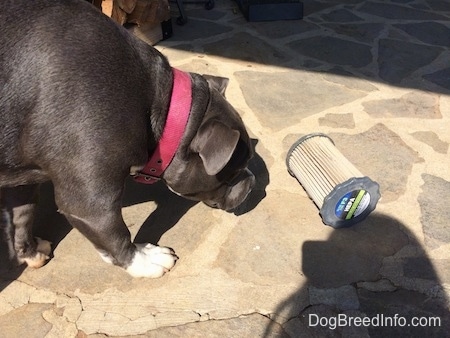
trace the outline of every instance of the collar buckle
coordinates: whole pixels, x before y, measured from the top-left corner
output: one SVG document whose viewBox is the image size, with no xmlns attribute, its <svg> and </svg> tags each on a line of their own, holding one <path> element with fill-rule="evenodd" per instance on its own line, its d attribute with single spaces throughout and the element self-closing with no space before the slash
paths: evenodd
<svg viewBox="0 0 450 338">
<path fill-rule="evenodd" d="M 137 182 L 149 184 L 156 183 L 156 182 L 161 180 L 161 177 L 141 172 L 137 172 L 137 173 L 133 175 L 133 177 Z"/>
</svg>

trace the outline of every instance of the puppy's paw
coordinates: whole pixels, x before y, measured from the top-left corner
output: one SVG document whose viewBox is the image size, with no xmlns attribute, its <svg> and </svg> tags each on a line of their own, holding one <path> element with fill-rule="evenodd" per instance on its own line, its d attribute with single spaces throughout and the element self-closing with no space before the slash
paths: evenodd
<svg viewBox="0 0 450 338">
<path fill-rule="evenodd" d="M 19 258 L 19 263 L 27 263 L 28 266 L 34 268 L 39 268 L 43 266 L 47 261 L 50 257 L 49 256 L 51 252 L 51 242 L 42 239 L 38 237 L 35 238 L 37 243 L 36 253 L 32 256 Z"/>
<path fill-rule="evenodd" d="M 135 254 L 131 263 L 126 269 L 128 273 L 134 277 L 141 277 L 158 278 L 162 276 L 172 268 L 178 258 L 172 249 L 165 247 L 161 247 L 150 244 L 135 244 L 136 248 Z"/>
<path fill-rule="evenodd" d="M 37 251 L 48 256 L 50 255 L 51 251 L 51 245 L 52 243 L 46 240 L 44 240 L 38 237 L 35 237 L 35 238 L 37 242 Z"/>
</svg>

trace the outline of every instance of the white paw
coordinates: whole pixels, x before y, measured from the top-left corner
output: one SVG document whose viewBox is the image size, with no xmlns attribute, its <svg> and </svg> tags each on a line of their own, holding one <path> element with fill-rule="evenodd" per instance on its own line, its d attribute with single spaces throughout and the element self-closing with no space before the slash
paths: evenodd
<svg viewBox="0 0 450 338">
<path fill-rule="evenodd" d="M 22 263 L 26 262 L 29 267 L 35 268 L 39 268 L 43 266 L 50 257 L 49 256 L 51 252 L 51 242 L 42 239 L 38 237 L 36 237 L 37 245 L 36 251 L 36 255 L 32 257 L 29 257 L 19 258 L 19 262 Z"/>
<path fill-rule="evenodd" d="M 130 265 L 126 269 L 128 273 L 134 277 L 143 277 L 158 278 L 162 276 L 172 268 L 178 258 L 175 254 L 172 249 L 165 247 L 161 247 L 150 244 L 135 244 L 137 250 Z"/>
</svg>

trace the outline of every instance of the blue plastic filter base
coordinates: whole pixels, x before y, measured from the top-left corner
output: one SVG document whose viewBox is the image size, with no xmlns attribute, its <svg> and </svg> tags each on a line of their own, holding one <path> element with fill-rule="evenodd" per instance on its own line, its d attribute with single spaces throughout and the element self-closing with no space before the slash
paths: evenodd
<svg viewBox="0 0 450 338">
<path fill-rule="evenodd" d="M 322 218 L 323 223 L 334 228 L 342 228 L 349 227 L 365 219 L 375 208 L 380 197 L 379 184 L 366 177 L 354 177 L 346 181 L 335 186 L 333 190 L 324 198 L 324 202 L 320 210 L 320 214 Z"/>
</svg>

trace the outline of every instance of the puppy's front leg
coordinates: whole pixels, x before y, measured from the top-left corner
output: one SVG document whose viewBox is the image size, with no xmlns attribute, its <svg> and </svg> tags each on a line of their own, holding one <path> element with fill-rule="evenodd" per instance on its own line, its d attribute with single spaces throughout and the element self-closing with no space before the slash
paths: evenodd
<svg viewBox="0 0 450 338">
<path fill-rule="evenodd" d="M 114 264 L 123 268 L 135 277 L 160 277 L 174 266 L 177 258 L 170 249 L 147 245 L 136 245 L 131 242 L 131 235 L 123 219 L 121 210 L 122 206 L 122 198 L 125 178 L 129 171 L 129 167 L 120 168 L 121 162 L 115 161 L 115 157 L 104 157 L 109 152 L 105 151 L 93 157 L 96 159 L 103 158 L 102 166 L 94 165 L 80 166 L 74 166 L 64 170 L 65 163 L 60 163 L 59 175 L 53 177 L 55 192 L 55 200 L 60 212 L 66 217 L 73 227 L 79 230 L 95 247 L 106 262 Z M 126 154 L 119 155 L 115 154 L 118 158 L 126 158 Z M 109 168 L 106 176 L 103 168 Z"/>
<path fill-rule="evenodd" d="M 115 213 L 103 214 L 100 218 L 93 220 L 88 220 L 72 214 L 68 214 L 63 212 L 70 223 L 87 237 L 94 245 L 105 262 L 117 265 L 125 269 L 128 273 L 134 277 L 141 277 L 158 278 L 162 276 L 174 266 L 178 258 L 172 249 L 149 244 L 135 244 L 131 243 L 130 234 L 120 214 Z"/>
</svg>

